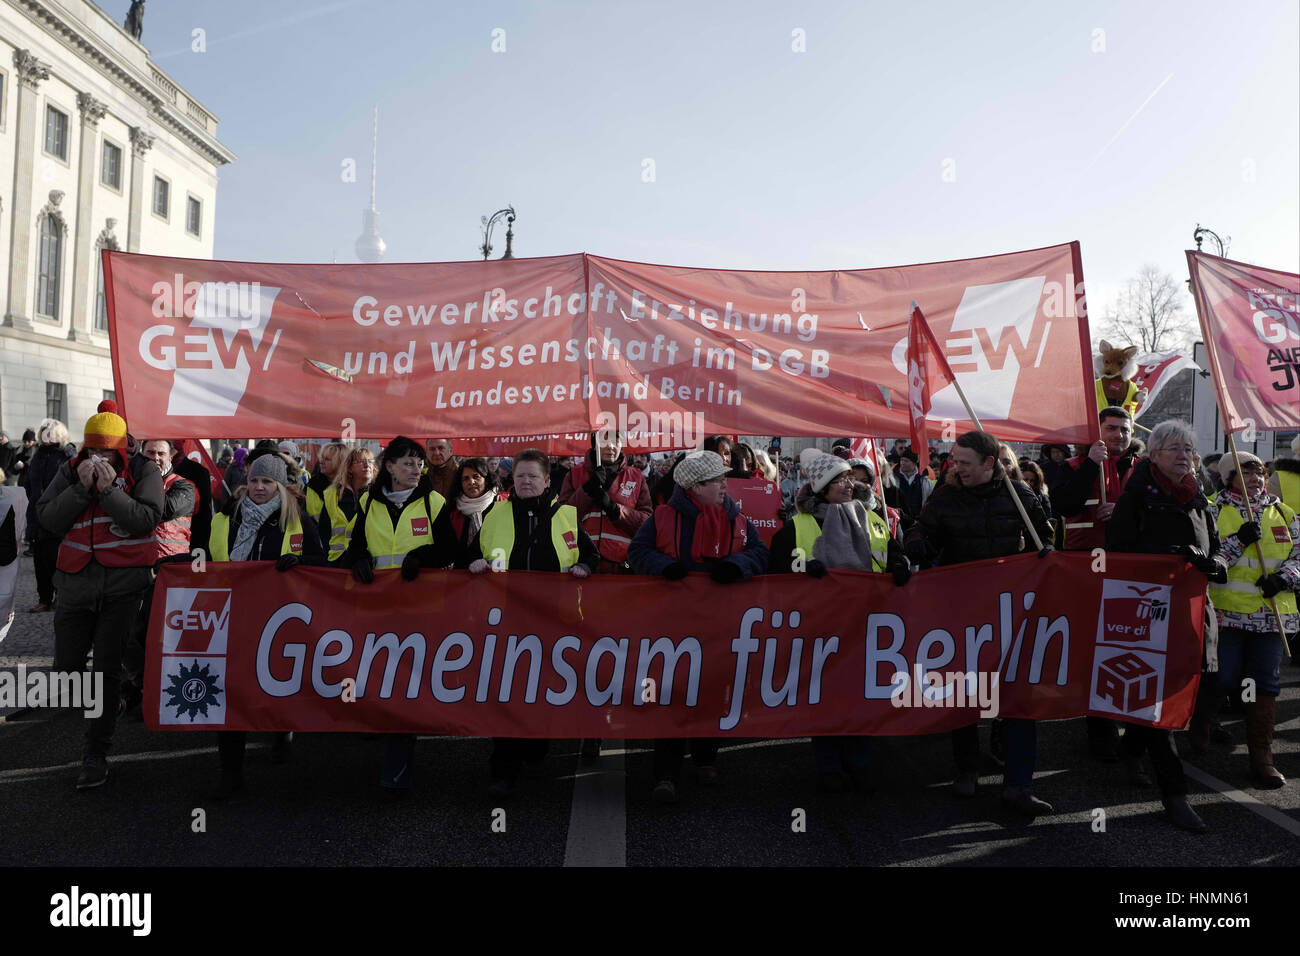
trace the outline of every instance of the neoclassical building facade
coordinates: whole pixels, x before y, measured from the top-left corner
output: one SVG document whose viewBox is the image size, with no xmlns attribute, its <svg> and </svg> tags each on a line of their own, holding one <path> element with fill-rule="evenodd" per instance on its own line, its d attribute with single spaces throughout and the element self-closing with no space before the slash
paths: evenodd
<svg viewBox="0 0 1300 956">
<path fill-rule="evenodd" d="M 6 263 L 0 281 L 0 423 L 14 439 L 46 417 L 63 420 L 77 441 L 85 421 L 114 389 L 100 255 L 103 248 L 194 258 L 212 256 L 218 168 L 236 157 L 216 139 L 218 119 L 151 61 L 148 50 L 89 0 L 0 0 L 0 261 Z"/>
</svg>

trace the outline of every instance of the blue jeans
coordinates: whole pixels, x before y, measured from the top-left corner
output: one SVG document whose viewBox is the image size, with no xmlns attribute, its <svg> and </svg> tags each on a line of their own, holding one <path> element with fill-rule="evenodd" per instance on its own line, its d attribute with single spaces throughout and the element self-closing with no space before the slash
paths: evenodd
<svg viewBox="0 0 1300 956">
<path fill-rule="evenodd" d="M 1235 628 L 1221 628 L 1219 634 L 1218 657 L 1219 661 L 1218 686 L 1223 693 L 1240 696 L 1242 678 L 1252 678 L 1256 686 L 1256 699 L 1260 696 L 1277 697 L 1280 692 L 1279 674 L 1283 655 L 1282 637 L 1275 633 L 1250 632 Z"/>
</svg>

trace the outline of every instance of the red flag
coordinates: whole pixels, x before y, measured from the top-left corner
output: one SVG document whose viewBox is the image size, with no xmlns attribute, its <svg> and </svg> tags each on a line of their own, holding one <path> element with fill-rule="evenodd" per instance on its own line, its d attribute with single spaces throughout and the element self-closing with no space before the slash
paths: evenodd
<svg viewBox="0 0 1300 956">
<path fill-rule="evenodd" d="M 206 469 L 210 477 L 210 485 L 212 494 L 215 500 L 220 501 L 222 484 L 220 473 L 202 442 L 198 439 L 186 438 L 177 440 L 177 453 L 198 463 Z"/>
<path fill-rule="evenodd" d="M 908 399 L 911 427 L 912 448 L 918 456 L 918 469 L 924 472 L 929 463 L 927 417 L 932 406 L 932 397 L 936 392 L 954 382 L 955 377 L 919 306 L 913 301 L 908 328 L 907 360 L 908 364 Z"/>
<path fill-rule="evenodd" d="M 1300 275 L 1250 265 L 1188 250 L 1187 255 L 1193 293 L 1225 432 L 1282 430 L 1300 428 Z"/>
</svg>

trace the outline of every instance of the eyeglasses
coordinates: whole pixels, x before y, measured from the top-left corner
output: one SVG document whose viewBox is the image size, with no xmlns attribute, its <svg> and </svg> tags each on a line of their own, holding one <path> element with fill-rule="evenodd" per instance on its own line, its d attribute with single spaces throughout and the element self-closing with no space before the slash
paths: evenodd
<svg viewBox="0 0 1300 956">
<path fill-rule="evenodd" d="M 830 482 L 830 486 L 852 487 L 855 481 L 851 476 L 846 476 L 844 477 L 838 478 Z"/>
</svg>

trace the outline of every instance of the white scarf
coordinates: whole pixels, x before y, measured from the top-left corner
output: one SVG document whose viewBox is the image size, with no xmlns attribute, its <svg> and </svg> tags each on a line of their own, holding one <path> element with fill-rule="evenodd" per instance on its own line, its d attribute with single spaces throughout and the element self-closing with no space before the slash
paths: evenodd
<svg viewBox="0 0 1300 956">
<path fill-rule="evenodd" d="M 470 530 L 467 540 L 470 540 L 479 533 L 482 525 L 483 515 L 496 499 L 496 492 L 492 490 L 486 490 L 483 495 L 473 498 L 462 494 L 457 497 L 455 504 L 458 511 L 465 518 Z"/>
<path fill-rule="evenodd" d="M 385 490 L 384 494 L 389 501 L 398 506 L 404 506 L 415 489 L 415 485 L 410 488 L 400 491 L 390 488 Z"/>
</svg>

